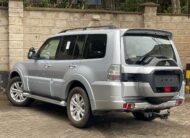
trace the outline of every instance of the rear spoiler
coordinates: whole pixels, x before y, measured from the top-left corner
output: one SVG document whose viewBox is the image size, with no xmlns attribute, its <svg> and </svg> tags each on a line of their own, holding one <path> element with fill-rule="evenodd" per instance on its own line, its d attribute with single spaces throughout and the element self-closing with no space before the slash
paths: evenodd
<svg viewBox="0 0 190 138">
<path fill-rule="evenodd" d="M 166 37 L 170 39 L 172 39 L 172 33 L 170 32 L 160 30 L 148 29 L 129 29 L 131 30 L 127 30 L 124 34 L 124 36 L 135 36 L 133 35 L 138 36 L 143 36 L 141 35 L 146 36 L 153 36 Z"/>
</svg>

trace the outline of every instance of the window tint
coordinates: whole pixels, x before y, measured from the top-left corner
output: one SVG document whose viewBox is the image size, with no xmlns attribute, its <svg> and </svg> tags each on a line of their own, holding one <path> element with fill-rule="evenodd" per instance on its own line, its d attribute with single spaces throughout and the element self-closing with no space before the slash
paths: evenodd
<svg viewBox="0 0 190 138">
<path fill-rule="evenodd" d="M 39 52 L 38 57 L 39 59 L 50 60 L 55 59 L 56 54 L 57 50 L 58 47 L 60 42 L 60 38 L 53 38 L 48 40 L 47 40 L 42 47 Z"/>
<path fill-rule="evenodd" d="M 66 59 L 64 60 L 68 59 L 72 59 L 73 57 L 73 53 L 76 42 L 76 38 L 78 37 L 74 36 L 64 36 L 63 39 L 63 41 L 58 54 L 57 57 L 59 59 Z"/>
<path fill-rule="evenodd" d="M 107 35 L 101 34 L 97 34 L 99 35 L 88 35 L 88 38 L 86 44 L 85 53 L 85 57 L 86 59 L 99 58 L 103 58 L 105 55 L 107 40 Z"/>
<path fill-rule="evenodd" d="M 78 36 L 75 47 L 74 52 L 74 59 L 82 59 L 83 57 L 84 46 L 86 37 L 85 35 L 82 35 Z"/>
<path fill-rule="evenodd" d="M 175 56 L 172 46 L 172 45 L 169 39 L 167 38 L 158 37 L 152 36 L 127 36 L 125 37 L 124 38 L 125 51 L 126 59 L 126 63 L 129 64 L 138 64 L 141 59 L 146 57 L 153 56 L 162 56 L 174 59 L 174 60 L 176 59 Z"/>
</svg>

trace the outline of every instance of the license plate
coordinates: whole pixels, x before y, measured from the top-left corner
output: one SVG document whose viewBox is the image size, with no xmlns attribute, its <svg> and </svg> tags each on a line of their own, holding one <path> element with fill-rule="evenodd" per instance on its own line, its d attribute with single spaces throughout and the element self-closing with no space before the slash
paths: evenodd
<svg viewBox="0 0 190 138">
<path fill-rule="evenodd" d="M 156 75 L 155 78 L 155 83 L 156 87 L 164 87 L 168 86 L 173 87 L 178 87 L 179 85 L 179 79 L 177 75 Z"/>
</svg>

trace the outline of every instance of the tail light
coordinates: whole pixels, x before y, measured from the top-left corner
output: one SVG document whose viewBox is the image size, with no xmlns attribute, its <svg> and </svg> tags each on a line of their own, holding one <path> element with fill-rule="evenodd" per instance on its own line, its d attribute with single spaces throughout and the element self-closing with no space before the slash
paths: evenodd
<svg viewBox="0 0 190 138">
<path fill-rule="evenodd" d="M 110 81 L 120 81 L 120 65 L 118 64 L 114 64 L 112 65 L 111 65 L 108 71 L 108 75 L 107 79 Z"/>
<path fill-rule="evenodd" d="M 123 109 L 131 110 L 134 109 L 135 105 L 132 103 L 124 103 L 123 105 Z"/>
</svg>

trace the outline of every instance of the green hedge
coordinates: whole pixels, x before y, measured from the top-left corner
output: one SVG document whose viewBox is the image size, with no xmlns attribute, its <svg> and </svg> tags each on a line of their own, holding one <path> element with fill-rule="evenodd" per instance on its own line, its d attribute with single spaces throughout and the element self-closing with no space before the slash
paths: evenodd
<svg viewBox="0 0 190 138">
<path fill-rule="evenodd" d="M 109 3 L 108 1 L 104 0 L 102 0 L 102 5 L 94 5 L 88 6 L 90 5 L 85 4 L 85 2 L 81 2 L 84 0 L 78 0 L 78 3 L 76 4 L 71 4 L 71 1 L 73 0 L 24 0 L 24 6 L 27 7 L 42 7 L 59 8 L 68 8 L 85 9 L 102 9 L 111 10 L 126 11 L 135 12 L 142 11 L 142 7 L 139 5 L 145 2 L 155 2 L 155 0 L 119 0 L 118 2 L 118 0 L 114 3 Z"/>
<path fill-rule="evenodd" d="M 0 0 L 0 7 L 7 7 L 8 5 L 8 0 Z"/>
<path fill-rule="evenodd" d="M 69 2 L 67 1 L 69 0 L 24 0 L 24 6 L 27 7 L 46 7 L 61 8 L 66 8 Z"/>
<path fill-rule="evenodd" d="M 118 11 L 137 12 L 143 12 L 143 7 L 139 5 L 143 4 L 141 3 L 150 2 L 159 3 L 160 5 L 158 8 L 158 13 L 172 13 L 173 10 L 171 4 L 171 0 L 129 0 L 115 0 L 115 3 L 110 3 L 109 1 L 111 0 L 102 0 L 102 4 L 100 5 L 96 5 L 90 6 L 84 3 L 85 0 L 78 0 L 78 3 L 76 4 L 71 4 L 71 1 L 73 0 L 23 0 L 25 8 L 26 7 L 39 7 L 58 8 L 66 8 L 85 9 L 97 9 L 97 10 L 101 9 L 106 10 L 110 10 L 114 11 L 114 10 Z M 180 0 L 181 4 L 181 12 L 182 14 L 186 14 L 190 13 L 190 1 L 184 0 Z M 0 0 L 0 7 L 7 7 L 8 5 L 8 0 Z"/>
</svg>

